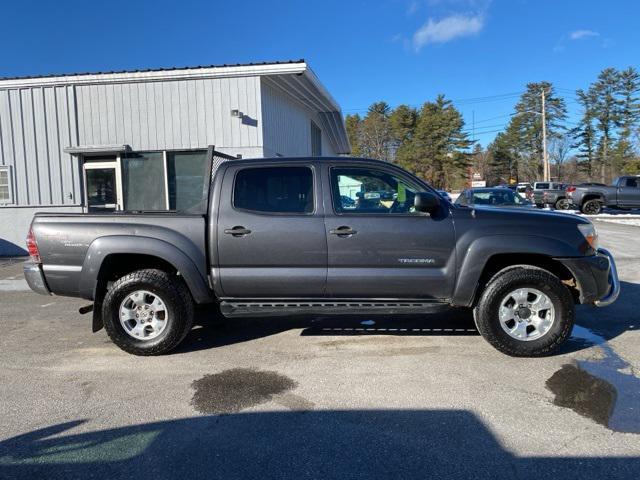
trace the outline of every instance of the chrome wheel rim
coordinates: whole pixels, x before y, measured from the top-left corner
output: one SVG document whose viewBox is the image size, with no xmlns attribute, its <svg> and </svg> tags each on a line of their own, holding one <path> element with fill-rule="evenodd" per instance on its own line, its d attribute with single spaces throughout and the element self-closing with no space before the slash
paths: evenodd
<svg viewBox="0 0 640 480">
<path fill-rule="evenodd" d="M 119 311 L 120 323 L 127 334 L 138 340 L 150 340 L 159 336 L 166 328 L 169 318 L 168 310 L 162 298 L 156 294 L 146 290 L 138 290 L 127 295 L 120 305 Z"/>
<path fill-rule="evenodd" d="M 569 204 L 568 200 L 564 199 L 559 201 L 558 201 L 556 205 L 557 209 L 562 210 L 566 210 L 569 208 Z"/>
<path fill-rule="evenodd" d="M 532 288 L 519 288 L 506 295 L 500 303 L 499 314 L 499 319 L 502 329 L 511 337 L 520 341 L 530 341 L 539 339 L 548 333 L 555 320 L 555 308 L 550 298 L 539 290 Z"/>
</svg>

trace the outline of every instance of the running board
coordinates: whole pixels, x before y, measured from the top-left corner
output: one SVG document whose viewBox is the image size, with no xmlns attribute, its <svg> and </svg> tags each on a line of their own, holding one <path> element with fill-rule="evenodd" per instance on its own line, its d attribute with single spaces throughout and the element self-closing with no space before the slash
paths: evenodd
<svg viewBox="0 0 640 480">
<path fill-rule="evenodd" d="M 449 304 L 436 301 L 353 301 L 349 300 L 323 301 L 315 300 L 295 301 L 291 300 L 281 301 L 233 301 L 225 300 L 220 303 L 221 313 L 226 317 L 232 318 L 239 317 L 274 316 L 303 315 L 365 315 L 382 314 L 386 315 L 407 314 L 420 314 L 441 312 L 449 308 Z"/>
</svg>

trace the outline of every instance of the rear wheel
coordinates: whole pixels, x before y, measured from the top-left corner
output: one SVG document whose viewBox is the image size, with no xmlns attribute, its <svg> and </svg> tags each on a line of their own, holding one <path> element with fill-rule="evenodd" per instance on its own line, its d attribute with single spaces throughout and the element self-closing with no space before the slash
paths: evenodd
<svg viewBox="0 0 640 480">
<path fill-rule="evenodd" d="M 105 328 L 112 341 L 124 351 L 137 355 L 159 355 L 174 349 L 184 338 L 190 330 L 193 323 L 193 302 L 186 287 L 180 278 L 163 271 L 152 269 L 146 269 L 133 272 L 117 280 L 108 291 L 104 299 L 102 312 Z"/>
<path fill-rule="evenodd" d="M 558 199 L 555 204 L 555 209 L 560 210 L 568 210 L 570 206 L 568 199 L 564 198 L 562 199 Z"/>
<path fill-rule="evenodd" d="M 596 215 L 600 213 L 602 209 L 602 202 L 597 199 L 591 199 L 584 202 L 581 209 L 583 214 L 592 215 Z"/>
<path fill-rule="evenodd" d="M 485 289 L 474 312 L 474 317 L 478 330 L 489 343 L 501 352 L 512 356 L 535 357 L 549 355 L 563 343 L 570 335 L 574 320 L 574 304 L 572 296 L 567 288 L 556 276 L 545 270 L 527 266 L 517 266 L 501 271 L 493 277 Z"/>
</svg>

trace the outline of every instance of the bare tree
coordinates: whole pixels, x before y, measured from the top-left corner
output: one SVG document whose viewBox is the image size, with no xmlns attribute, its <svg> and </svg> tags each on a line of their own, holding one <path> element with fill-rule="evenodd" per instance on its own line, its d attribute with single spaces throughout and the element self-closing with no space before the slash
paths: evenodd
<svg viewBox="0 0 640 480">
<path fill-rule="evenodd" d="M 563 166 L 569 156 L 572 146 L 572 137 L 567 134 L 560 134 L 553 137 L 550 143 L 550 158 L 556 168 L 557 180 L 563 180 Z"/>
</svg>

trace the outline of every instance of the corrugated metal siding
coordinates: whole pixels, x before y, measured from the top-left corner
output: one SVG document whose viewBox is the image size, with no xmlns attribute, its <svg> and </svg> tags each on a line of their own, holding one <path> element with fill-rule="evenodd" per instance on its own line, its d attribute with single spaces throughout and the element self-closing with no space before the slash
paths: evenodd
<svg viewBox="0 0 640 480">
<path fill-rule="evenodd" d="M 270 155 L 297 156 L 311 155 L 311 130 L 310 123 L 312 119 L 322 131 L 322 156 L 329 156 L 336 155 L 322 127 L 322 123 L 316 114 L 303 106 L 284 93 L 263 81 L 261 90 L 263 123 L 263 139 L 265 152 Z"/>
<path fill-rule="evenodd" d="M 13 90 L 0 90 L 0 164 L 12 166 L 14 204 L 19 206 L 38 205 L 74 205 L 80 203 L 79 166 L 78 160 L 63 152 L 63 148 L 76 141 L 74 99 L 73 87 L 47 87 L 25 88 Z"/>
<path fill-rule="evenodd" d="M 135 151 L 205 147 L 212 144 L 224 151 L 238 153 L 262 151 L 260 77 L 225 78 L 38 87 L 0 90 L 0 165 L 12 165 L 14 204 L 19 206 L 52 205 L 77 205 L 82 202 L 80 180 L 81 171 L 79 159 L 63 152 L 64 148 L 71 146 L 129 144 Z M 238 109 L 246 116 L 242 119 L 231 117 L 231 109 Z"/>
<path fill-rule="evenodd" d="M 262 145 L 260 91 L 260 81 L 258 77 L 207 79 L 89 85 L 76 86 L 78 107 L 80 145 L 128 144 L 135 150 L 198 148 L 212 144 L 222 148 L 245 147 L 257 147 Z M 245 113 L 245 119 L 233 118 L 230 113 L 233 108 Z"/>
</svg>

